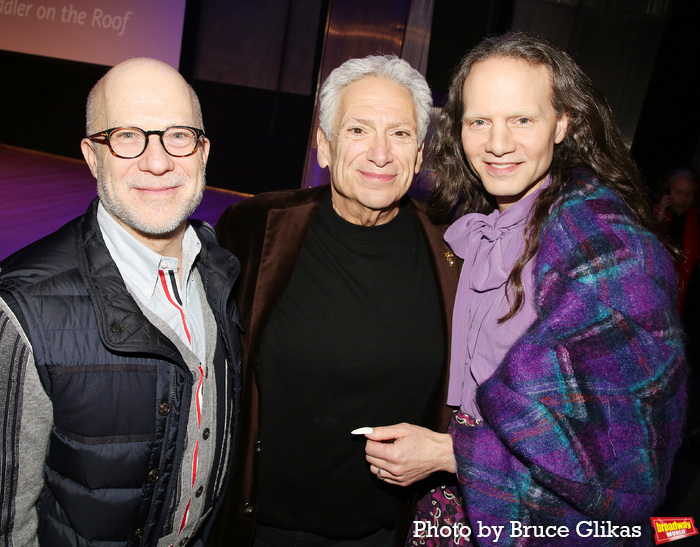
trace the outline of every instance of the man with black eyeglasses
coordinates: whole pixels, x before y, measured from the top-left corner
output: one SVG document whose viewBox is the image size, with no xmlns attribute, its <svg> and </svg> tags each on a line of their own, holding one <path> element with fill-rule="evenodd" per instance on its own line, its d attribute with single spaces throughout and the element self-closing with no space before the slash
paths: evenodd
<svg viewBox="0 0 700 547">
<path fill-rule="evenodd" d="M 3 545 L 204 545 L 227 476 L 236 428 L 240 361 L 239 323 L 232 290 L 240 268 L 237 259 L 219 246 L 209 225 L 187 219 L 202 199 L 209 142 L 204 133 L 200 105 L 194 92 L 174 69 L 154 59 L 131 59 L 112 68 L 92 89 L 87 102 L 87 135 L 81 143 L 83 155 L 97 181 L 98 195 L 85 214 L 0 263 L 0 408 L 3 413 L 0 470 L 0 539 Z"/>
</svg>

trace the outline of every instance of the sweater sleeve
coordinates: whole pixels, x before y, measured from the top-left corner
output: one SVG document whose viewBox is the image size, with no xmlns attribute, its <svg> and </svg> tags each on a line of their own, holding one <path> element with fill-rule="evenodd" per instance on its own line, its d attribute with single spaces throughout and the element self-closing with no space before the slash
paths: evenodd
<svg viewBox="0 0 700 547">
<path fill-rule="evenodd" d="M 43 469 L 52 423 L 52 412 L 51 403 L 41 384 L 34 362 L 31 346 L 18 321 L 4 300 L 0 299 L 0 366 L 2 371 L 0 382 L 0 406 L 3 412 L 2 431 L 0 438 L 2 445 L 0 472 L 0 542 L 4 545 L 20 545 L 25 546 L 38 545 L 36 536 L 38 523 L 37 503 L 44 486 Z"/>
<path fill-rule="evenodd" d="M 544 230 L 535 264 L 537 319 L 507 355 L 493 376 L 478 389 L 477 400 L 486 424 L 481 427 L 461 427 L 453 434 L 458 473 L 468 515 L 474 527 L 478 521 L 510 528 L 509 520 L 527 524 L 567 525 L 572 531 L 583 520 L 611 521 L 615 525 L 645 524 L 662 500 L 680 438 L 685 406 L 685 364 L 680 327 L 676 311 L 675 276 L 671 260 L 656 238 L 633 222 L 628 209 L 609 190 L 600 187 L 589 196 L 569 198 Z"/>
</svg>

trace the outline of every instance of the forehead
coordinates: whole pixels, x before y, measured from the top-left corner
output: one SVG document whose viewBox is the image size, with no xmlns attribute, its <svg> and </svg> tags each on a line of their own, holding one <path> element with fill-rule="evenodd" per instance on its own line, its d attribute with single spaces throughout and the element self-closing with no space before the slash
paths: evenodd
<svg viewBox="0 0 700 547">
<path fill-rule="evenodd" d="M 179 75 L 159 67 L 146 64 L 117 72 L 106 81 L 103 92 L 104 119 L 110 126 L 123 125 L 134 125 L 147 129 L 155 129 L 169 125 L 194 125 L 194 109 L 189 88 Z"/>
<path fill-rule="evenodd" d="M 359 116 L 389 116 L 402 122 L 416 124 L 416 114 L 415 105 L 411 93 L 399 83 L 383 77 L 369 76 L 352 83 L 343 88 L 340 95 L 339 122 Z"/>
<path fill-rule="evenodd" d="M 693 191 L 695 187 L 694 181 L 686 177 L 678 177 L 671 180 L 671 188 L 675 190 L 681 191 Z"/>
<path fill-rule="evenodd" d="M 463 98 L 465 109 L 478 108 L 516 109 L 526 107 L 535 107 L 544 108 L 552 102 L 552 86 L 549 71 L 544 65 L 532 65 L 523 60 L 500 57 L 494 57 L 474 64 L 465 80 L 463 88 Z"/>
</svg>

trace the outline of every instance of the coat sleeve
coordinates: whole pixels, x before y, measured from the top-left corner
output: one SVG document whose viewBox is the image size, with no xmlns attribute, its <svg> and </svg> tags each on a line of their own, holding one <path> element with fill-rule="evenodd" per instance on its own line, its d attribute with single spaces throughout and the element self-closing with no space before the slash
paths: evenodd
<svg viewBox="0 0 700 547">
<path fill-rule="evenodd" d="M 17 319 L 4 300 L 0 299 L 0 392 L 0 406 L 3 413 L 0 440 L 2 447 L 0 466 L 0 542 L 4 545 L 37 545 L 37 535 L 38 520 L 37 503 L 44 486 L 43 471 L 46 452 L 52 424 L 52 414 L 51 403 L 42 386 L 35 366 L 31 347 Z"/>
<path fill-rule="evenodd" d="M 685 364 L 680 327 L 676 311 L 675 274 L 669 257 L 656 238 L 634 223 L 625 205 L 611 196 L 586 197 L 563 205 L 543 233 L 535 265 L 537 319 L 504 359 L 494 375 L 478 389 L 477 400 L 486 425 L 457 428 L 454 441 L 458 473 L 468 515 L 474 527 L 477 521 L 509 527 L 509 521 L 531 524 L 568 525 L 571 530 L 582 520 L 610 521 L 616 525 L 645 524 L 662 500 L 680 438 L 685 406 Z"/>
</svg>

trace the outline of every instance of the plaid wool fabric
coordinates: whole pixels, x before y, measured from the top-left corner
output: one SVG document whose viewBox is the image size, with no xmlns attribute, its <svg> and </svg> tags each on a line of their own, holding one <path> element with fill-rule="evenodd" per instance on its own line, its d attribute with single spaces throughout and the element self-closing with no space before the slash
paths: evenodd
<svg viewBox="0 0 700 547">
<path fill-rule="evenodd" d="M 685 406 L 686 367 L 677 309 L 676 272 L 670 257 L 656 237 L 641 228 L 620 198 L 586 171 L 578 170 L 543 230 L 534 269 L 537 318 L 508 354 L 492 377 L 478 388 L 477 399 L 485 424 L 481 427 L 460 427 L 453 436 L 460 483 L 470 524 L 477 533 L 480 524 L 505 526 L 499 545 L 648 544 L 649 519 L 662 500 L 676 451 L 680 443 Z M 613 525 L 641 525 L 644 537 L 630 540 L 577 536 L 576 527 L 580 521 L 608 521 Z M 550 540 L 509 537 L 510 520 L 525 525 L 565 525 L 572 531 L 568 539 Z M 476 542 L 493 543 L 492 536 Z"/>
</svg>

